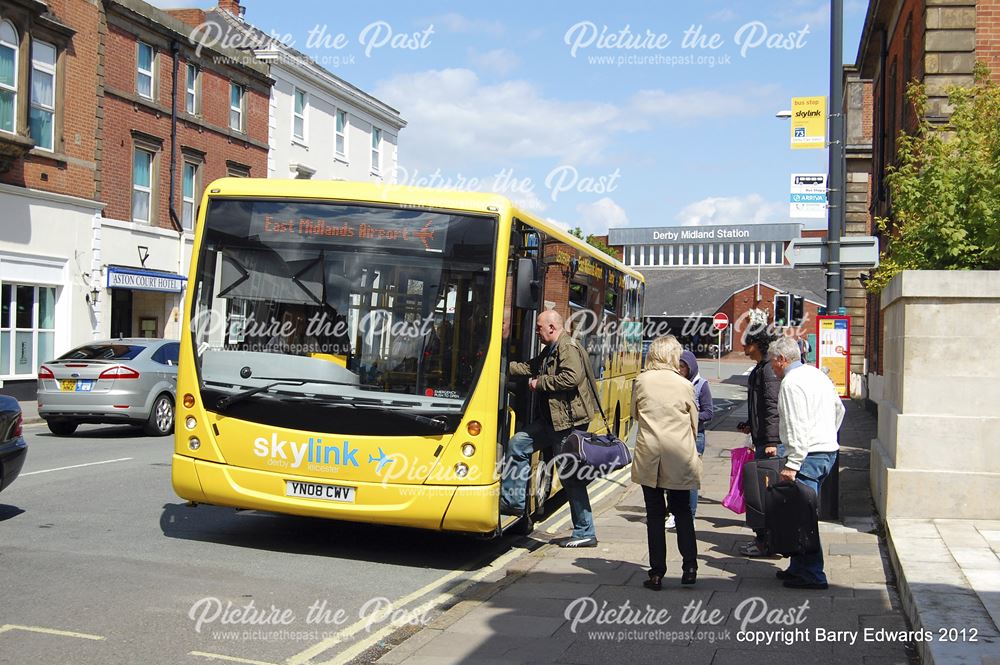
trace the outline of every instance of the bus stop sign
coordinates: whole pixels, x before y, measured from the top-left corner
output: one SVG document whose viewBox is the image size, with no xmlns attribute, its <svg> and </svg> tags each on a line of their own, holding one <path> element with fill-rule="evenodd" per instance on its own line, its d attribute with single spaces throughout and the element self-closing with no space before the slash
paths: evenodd
<svg viewBox="0 0 1000 665">
<path fill-rule="evenodd" d="M 713 326 L 717 331 L 721 332 L 725 330 L 729 325 L 729 321 L 728 316 L 724 313 L 716 313 L 713 318 Z"/>
</svg>

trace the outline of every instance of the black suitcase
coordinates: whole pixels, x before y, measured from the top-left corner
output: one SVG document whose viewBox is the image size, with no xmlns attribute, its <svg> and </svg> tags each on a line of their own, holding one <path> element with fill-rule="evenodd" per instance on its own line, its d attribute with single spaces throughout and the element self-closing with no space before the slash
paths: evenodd
<svg viewBox="0 0 1000 665">
<path fill-rule="evenodd" d="M 817 496 L 812 489 L 798 482 L 781 482 L 767 487 L 765 499 L 765 525 L 768 532 L 768 544 L 770 552 L 786 556 L 816 553 L 820 549 L 820 542 L 818 525 Z"/>
<path fill-rule="evenodd" d="M 783 458 L 772 458 L 757 460 L 751 460 L 743 465 L 742 486 L 745 502 L 746 510 L 745 514 L 748 527 L 756 532 L 765 529 L 765 497 L 767 487 L 776 484 L 779 480 L 779 472 L 788 457 Z"/>
</svg>

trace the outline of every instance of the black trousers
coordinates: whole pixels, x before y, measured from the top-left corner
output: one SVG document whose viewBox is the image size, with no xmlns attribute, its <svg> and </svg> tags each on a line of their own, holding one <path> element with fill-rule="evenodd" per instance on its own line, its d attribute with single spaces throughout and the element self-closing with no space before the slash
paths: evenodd
<svg viewBox="0 0 1000 665">
<path fill-rule="evenodd" d="M 643 494 L 646 510 L 647 533 L 650 567 L 649 574 L 663 577 L 666 572 L 666 546 L 665 523 L 668 509 L 675 518 L 676 531 L 678 546 L 682 559 L 682 568 L 684 572 L 697 570 L 697 549 L 693 518 L 690 506 L 691 490 L 667 490 L 642 486 Z"/>
</svg>

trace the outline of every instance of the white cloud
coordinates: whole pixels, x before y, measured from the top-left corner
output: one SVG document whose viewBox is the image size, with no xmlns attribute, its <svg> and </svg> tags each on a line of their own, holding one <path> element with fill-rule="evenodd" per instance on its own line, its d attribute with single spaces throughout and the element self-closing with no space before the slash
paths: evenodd
<svg viewBox="0 0 1000 665">
<path fill-rule="evenodd" d="M 738 16 L 735 11 L 729 8 L 725 8 L 709 15 L 708 19 L 712 21 L 727 22 L 735 20 Z"/>
<path fill-rule="evenodd" d="M 471 61 L 478 70 L 499 75 L 499 76 L 504 77 L 508 75 L 520 65 L 521 59 L 513 52 L 507 49 L 501 49 L 488 50 L 488 52 L 481 52 L 471 49 L 469 53 Z"/>
<path fill-rule="evenodd" d="M 691 90 L 668 92 L 660 89 L 642 90 L 635 94 L 630 102 L 631 109 L 639 115 L 676 120 L 686 120 L 710 117 L 728 117 L 748 115 L 760 115 L 770 109 L 777 89 L 776 85 L 761 85 L 728 91 L 720 90 Z"/>
<path fill-rule="evenodd" d="M 594 202 L 587 204 L 580 204 L 575 208 L 578 214 L 577 225 L 581 227 L 585 236 L 589 234 L 604 235 L 611 228 L 629 225 L 628 217 L 624 209 L 609 197 L 604 197 Z"/>
<path fill-rule="evenodd" d="M 510 164 L 513 159 L 549 158 L 576 164 L 595 162 L 611 139 L 606 124 L 620 118 L 621 110 L 611 104 L 581 101 L 564 101 L 546 97 L 530 82 L 514 80 L 486 85 L 469 69 L 444 69 L 397 76 L 377 84 L 374 95 L 403 110 L 409 123 L 406 130 L 407 158 L 411 160 L 433 160 L 434 165 L 449 168 L 460 165 L 467 170 L 469 164 L 486 163 L 493 167 L 499 164 Z"/>
<path fill-rule="evenodd" d="M 685 206 L 674 218 L 681 224 L 687 226 L 760 223 L 787 221 L 788 215 L 787 205 L 766 201 L 760 194 L 754 193 L 744 196 L 720 197 L 709 197 Z"/>
<path fill-rule="evenodd" d="M 486 36 L 499 37 L 505 33 L 505 25 L 499 21 L 482 19 L 471 19 L 456 12 L 452 12 L 431 18 L 421 23 L 431 23 L 453 33 L 471 33 Z"/>
<path fill-rule="evenodd" d="M 601 163 L 605 151 L 621 133 L 637 131 L 656 123 L 733 115 L 751 115 L 773 111 L 773 86 L 742 86 L 730 91 L 691 90 L 672 92 L 644 90 L 622 105 L 584 100 L 563 100 L 547 96 L 535 85 L 525 80 L 510 80 L 487 84 L 471 69 L 456 68 L 397 75 L 376 85 L 374 94 L 404 112 L 408 125 L 405 131 L 406 159 L 417 167 L 475 170 L 511 165 L 522 160 L 542 158 L 580 167 Z"/>
</svg>

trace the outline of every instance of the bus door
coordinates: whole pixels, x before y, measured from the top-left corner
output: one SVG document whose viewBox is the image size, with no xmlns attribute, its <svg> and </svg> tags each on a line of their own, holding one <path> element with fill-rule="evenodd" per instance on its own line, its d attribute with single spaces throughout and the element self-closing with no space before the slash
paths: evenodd
<svg viewBox="0 0 1000 665">
<path fill-rule="evenodd" d="M 526 362 L 536 355 L 538 343 L 534 324 L 540 307 L 540 294 L 544 292 L 541 282 L 543 271 L 539 269 L 539 233 L 516 219 L 515 221 L 510 252 L 507 293 L 505 298 L 504 325 L 504 351 L 506 355 L 503 366 L 505 371 L 510 362 Z M 538 413 L 537 394 L 528 389 L 528 377 L 508 377 L 506 383 L 506 404 L 515 414 L 515 427 L 519 429 L 534 420 Z M 533 297 L 527 298 L 524 285 L 531 282 L 535 283 L 531 289 Z M 514 431 L 508 431 L 508 438 Z"/>
</svg>

